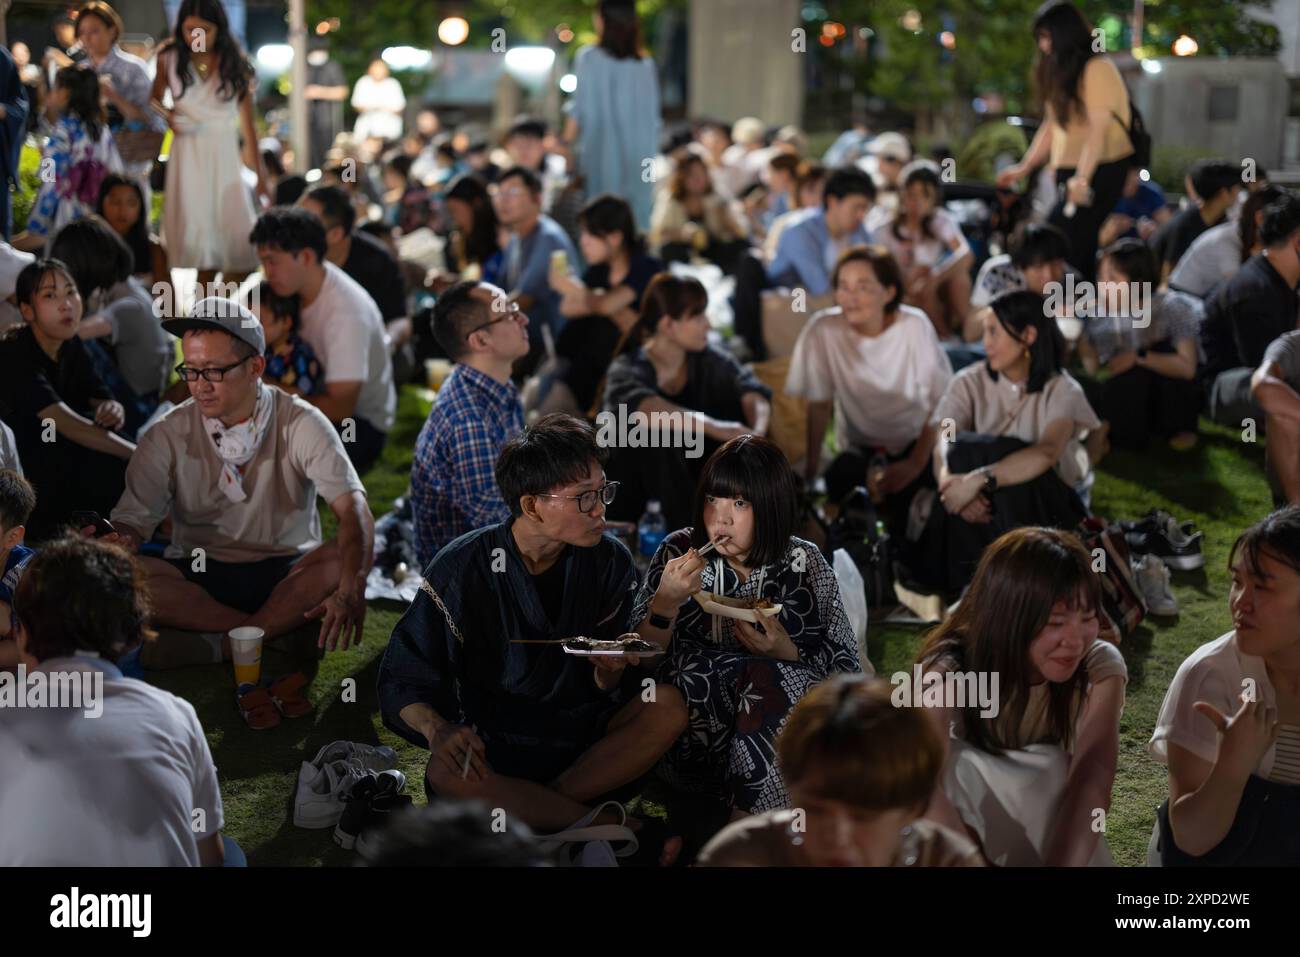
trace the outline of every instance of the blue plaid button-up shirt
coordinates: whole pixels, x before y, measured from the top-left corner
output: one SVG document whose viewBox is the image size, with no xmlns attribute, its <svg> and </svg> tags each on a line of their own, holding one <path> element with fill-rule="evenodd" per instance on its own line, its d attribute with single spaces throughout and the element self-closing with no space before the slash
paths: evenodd
<svg viewBox="0 0 1300 957">
<path fill-rule="evenodd" d="M 497 456 L 506 441 L 524 429 L 524 415 L 519 393 L 512 383 L 502 384 L 473 367 L 457 364 L 445 381 L 417 441 L 412 467 L 411 494 L 417 555 L 422 569 L 429 563 L 440 548 L 466 532 L 509 519 L 510 514 L 497 485 L 494 472 Z"/>
</svg>

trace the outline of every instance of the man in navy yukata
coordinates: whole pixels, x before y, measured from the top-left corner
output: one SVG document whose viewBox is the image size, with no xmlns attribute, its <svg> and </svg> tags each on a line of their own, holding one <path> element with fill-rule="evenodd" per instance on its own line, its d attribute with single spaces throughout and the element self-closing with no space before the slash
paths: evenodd
<svg viewBox="0 0 1300 957">
<path fill-rule="evenodd" d="M 605 531 L 604 511 L 617 487 L 602 472 L 604 453 L 587 422 L 552 414 L 505 443 L 496 466 L 496 478 L 512 518 L 466 534 L 446 545 L 426 568 L 421 590 L 394 630 L 378 676 L 383 723 L 409 741 L 430 750 L 425 789 L 431 796 L 479 799 L 542 832 L 562 829 L 588 816 L 600 798 L 641 779 L 687 727 L 687 708 L 675 688 L 640 678 L 637 658 L 571 656 L 557 644 L 523 643 L 576 637 L 609 640 L 625 632 L 637 588 L 636 568 L 626 546 Z M 665 843 L 661 862 L 676 854 Z M 606 814 L 593 823 L 619 823 Z"/>
</svg>

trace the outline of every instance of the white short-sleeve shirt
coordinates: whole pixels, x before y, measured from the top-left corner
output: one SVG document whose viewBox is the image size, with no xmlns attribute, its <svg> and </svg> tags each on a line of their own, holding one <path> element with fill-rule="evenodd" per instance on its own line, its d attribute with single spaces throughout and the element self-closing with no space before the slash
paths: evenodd
<svg viewBox="0 0 1300 957">
<path fill-rule="evenodd" d="M 940 345 L 932 323 L 921 310 L 901 305 L 892 324 L 879 335 L 871 338 L 854 331 L 838 306 L 814 314 L 796 341 L 784 392 L 813 401 L 834 401 L 835 432 L 838 449 L 884 447 L 893 454 L 901 451 L 917 438 L 953 376 L 950 363 Z"/>
<path fill-rule="evenodd" d="M 386 330 L 378 307 L 365 289 L 333 263 L 325 262 L 326 276 L 319 293 L 312 305 L 301 310 L 301 336 L 316 353 L 324 369 L 325 383 L 361 381 L 362 385 L 355 412 L 381 432 L 389 432 L 395 419 L 396 399 Z"/>
<path fill-rule="evenodd" d="M 218 833 L 223 825 L 222 803 L 213 758 L 192 704 L 172 694 L 105 668 L 101 714 L 94 718 L 83 710 L 46 707 L 6 708 L 0 716 L 0 821 L 0 866 L 199 866 L 198 840 Z M 43 671 L 80 670 L 88 666 L 85 659 L 52 659 L 42 664 Z"/>
<path fill-rule="evenodd" d="M 1211 720 L 1193 709 L 1196 701 L 1205 701 L 1229 717 L 1241 707 L 1240 696 L 1248 687 L 1253 688 L 1257 700 L 1267 707 L 1277 707 L 1276 694 L 1270 683 L 1263 658 L 1242 653 L 1233 630 L 1197 649 L 1180 665 L 1166 693 L 1148 749 L 1149 757 L 1162 764 L 1168 764 L 1168 744 L 1173 743 L 1211 763 L 1216 760 L 1218 752 L 1218 730 Z M 1255 772 L 1259 777 L 1268 778 L 1272 772 L 1277 750 L 1275 744 L 1264 754 Z"/>
</svg>

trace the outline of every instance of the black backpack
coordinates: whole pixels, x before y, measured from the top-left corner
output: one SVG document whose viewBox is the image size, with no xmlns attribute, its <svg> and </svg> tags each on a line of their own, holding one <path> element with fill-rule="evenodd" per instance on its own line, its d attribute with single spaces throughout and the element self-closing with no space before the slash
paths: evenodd
<svg viewBox="0 0 1300 957">
<path fill-rule="evenodd" d="M 1137 165 L 1142 168 L 1149 167 L 1152 157 L 1152 138 L 1146 127 L 1145 122 L 1130 93 L 1128 97 L 1131 117 L 1129 125 L 1125 128 L 1134 149 Z M 1112 111 L 1117 121 L 1123 125 L 1118 116 Z"/>
</svg>

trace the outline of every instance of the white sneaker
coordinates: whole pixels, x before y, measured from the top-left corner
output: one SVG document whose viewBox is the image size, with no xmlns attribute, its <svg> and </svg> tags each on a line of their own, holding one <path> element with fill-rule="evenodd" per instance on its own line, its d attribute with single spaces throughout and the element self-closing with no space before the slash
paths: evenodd
<svg viewBox="0 0 1300 957">
<path fill-rule="evenodd" d="M 342 797 L 359 780 L 372 774 L 358 759 L 329 760 L 319 767 L 304 761 L 300 769 L 294 809 L 294 822 L 296 826 L 309 829 L 320 829 L 331 828 L 337 825 L 345 807 Z"/>
<path fill-rule="evenodd" d="M 1159 557 L 1152 555 L 1144 555 L 1132 559 L 1132 565 L 1135 576 L 1151 614 L 1158 616 L 1176 616 L 1179 612 L 1177 601 L 1171 591 L 1170 584 L 1171 576 L 1168 568 Z"/>
<path fill-rule="evenodd" d="M 358 761 L 367 769 L 377 773 L 396 768 L 398 764 L 396 752 L 391 748 L 384 746 L 375 746 L 347 741 L 335 741 L 321 749 L 311 763 L 316 769 L 320 769 L 328 762 L 353 759 Z"/>
</svg>

